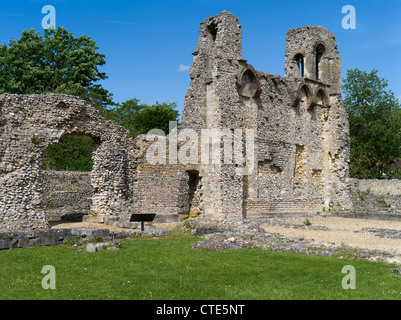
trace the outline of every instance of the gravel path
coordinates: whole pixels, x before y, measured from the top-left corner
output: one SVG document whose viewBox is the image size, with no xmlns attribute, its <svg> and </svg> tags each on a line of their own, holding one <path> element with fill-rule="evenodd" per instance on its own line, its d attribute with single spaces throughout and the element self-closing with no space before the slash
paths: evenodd
<svg viewBox="0 0 401 320">
<path fill-rule="evenodd" d="M 199 219 L 190 223 L 193 235 L 201 236 L 203 240 L 193 243 L 192 247 L 213 250 L 230 250 L 251 247 L 258 247 L 268 250 L 287 252 L 296 252 L 311 255 L 336 256 L 340 258 L 361 259 L 401 265 L 401 222 L 378 220 L 366 220 L 328 216 L 312 216 L 302 217 L 298 215 L 291 217 L 265 217 L 248 221 L 216 221 L 204 219 Z"/>
<path fill-rule="evenodd" d="M 337 245 L 345 245 L 365 249 L 391 251 L 401 255 L 401 239 L 389 238 L 394 234 L 393 230 L 401 231 L 401 221 L 388 221 L 382 220 L 360 219 L 345 218 L 328 216 L 307 217 L 311 224 L 310 226 L 306 226 L 304 222 L 306 218 L 272 219 L 261 223 L 261 226 L 266 232 L 277 233 L 287 236 L 303 239 L 308 239 L 325 243 L 333 243 Z M 377 235 L 387 235 L 388 237 L 384 238 Z M 327 228 L 318 228 L 322 226 Z"/>
</svg>

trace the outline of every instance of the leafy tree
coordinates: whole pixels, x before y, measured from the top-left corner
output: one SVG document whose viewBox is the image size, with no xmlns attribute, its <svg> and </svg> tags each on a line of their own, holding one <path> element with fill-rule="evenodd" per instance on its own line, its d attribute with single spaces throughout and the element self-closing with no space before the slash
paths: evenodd
<svg viewBox="0 0 401 320">
<path fill-rule="evenodd" d="M 92 171 L 91 153 L 91 149 L 94 142 L 92 138 L 88 136 L 83 136 L 67 135 L 60 138 L 59 143 L 51 145 L 47 150 L 44 157 L 44 170 L 70 171 Z"/>
<path fill-rule="evenodd" d="M 96 41 L 84 35 L 76 38 L 64 28 L 60 27 L 56 29 L 46 29 L 43 36 L 33 30 L 24 30 L 21 37 L 17 40 L 11 39 L 9 45 L 0 45 L 0 93 L 30 94 L 35 93 L 42 94 L 51 92 L 69 94 L 79 96 L 98 109 L 103 110 L 109 105 L 116 105 L 112 100 L 112 94 L 102 87 L 98 82 L 107 78 L 106 74 L 99 71 L 99 67 L 105 64 L 105 56 L 97 52 Z"/>
<path fill-rule="evenodd" d="M 137 124 L 142 134 L 148 133 L 147 132 L 152 129 L 162 129 L 167 135 L 169 132 L 169 121 L 177 121 L 179 112 L 174 109 L 178 106 L 175 102 L 169 103 L 164 102 L 160 104 L 157 101 L 155 105 L 147 106 L 144 109 L 139 115 Z"/>
<path fill-rule="evenodd" d="M 140 104 L 140 100 L 134 98 L 126 101 L 120 105 L 113 109 L 108 111 L 107 118 L 123 126 L 129 130 L 133 138 L 140 134 L 145 134 L 152 129 L 161 129 L 167 134 L 169 131 L 169 121 L 177 121 L 179 112 L 175 110 L 177 106 L 176 102 L 171 103 L 167 102 L 159 103 L 157 102 L 153 105 Z"/>
<path fill-rule="evenodd" d="M 104 116 L 107 118 L 126 128 L 130 131 L 132 137 L 135 137 L 141 133 L 138 123 L 139 114 L 148 106 L 141 104 L 139 99 L 134 98 L 126 101 L 111 110 L 109 110 L 109 114 Z"/>
<path fill-rule="evenodd" d="M 349 118 L 351 151 L 350 149 L 350 176 L 358 178 L 380 178 L 383 173 L 392 177 L 396 174 L 392 168 L 394 164 L 401 156 L 401 120 L 400 105 L 394 94 L 391 90 L 386 90 L 388 84 L 385 79 L 379 78 L 377 69 L 369 73 L 356 69 L 349 69 L 347 73 L 346 77 L 343 81 L 344 102 Z"/>
</svg>

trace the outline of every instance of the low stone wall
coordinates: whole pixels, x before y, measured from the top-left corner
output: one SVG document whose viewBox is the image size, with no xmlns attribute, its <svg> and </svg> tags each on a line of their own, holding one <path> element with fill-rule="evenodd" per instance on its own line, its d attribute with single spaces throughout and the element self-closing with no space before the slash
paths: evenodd
<svg viewBox="0 0 401 320">
<path fill-rule="evenodd" d="M 265 201 L 249 201 L 247 204 L 247 218 L 253 218 L 267 214 L 280 214 L 303 213 L 307 213 L 311 212 L 315 213 L 321 209 L 321 203 L 317 202 L 309 201 L 303 199 L 283 200 L 279 200 Z"/>
<path fill-rule="evenodd" d="M 362 191 L 366 191 L 369 190 L 372 194 L 379 195 L 401 196 L 401 180 L 391 179 L 392 180 L 382 179 L 383 180 L 375 179 L 349 179 L 349 184 L 350 186 Z"/>
<path fill-rule="evenodd" d="M 75 204 L 76 205 L 90 206 L 92 202 L 93 190 L 91 183 L 91 172 L 54 171 L 43 171 L 43 200 L 45 207 L 51 207 L 71 205 Z"/>
<path fill-rule="evenodd" d="M 152 229 L 141 231 L 129 231 L 125 232 L 117 231 L 112 231 L 107 229 L 91 228 L 68 228 L 64 229 L 53 229 L 35 230 L 19 229 L 21 230 L 8 231 L 0 230 L 0 249 L 8 249 L 30 247 L 45 246 L 61 244 L 67 241 L 72 240 L 76 242 L 85 240 L 89 242 L 102 241 L 112 241 L 116 239 L 120 239 L 135 236 L 158 236 L 169 235 L 172 231 L 159 229 Z"/>
</svg>

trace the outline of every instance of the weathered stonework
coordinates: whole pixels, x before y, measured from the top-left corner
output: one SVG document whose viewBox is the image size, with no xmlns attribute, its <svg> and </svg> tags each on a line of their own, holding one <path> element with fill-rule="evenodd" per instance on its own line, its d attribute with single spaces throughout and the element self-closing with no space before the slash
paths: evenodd
<svg viewBox="0 0 401 320">
<path fill-rule="evenodd" d="M 60 221 L 73 221 L 80 222 L 85 218 L 90 216 L 93 194 L 93 189 L 91 181 L 91 172 L 61 171 L 46 170 L 42 172 L 43 176 L 43 186 L 42 191 L 43 205 L 45 209 L 45 213 L 46 217 L 49 222 Z"/>
<path fill-rule="evenodd" d="M 94 194 L 92 201 L 91 216 L 93 220 L 101 220 L 101 214 L 115 215 L 128 208 L 132 197 L 132 178 L 134 170 L 133 156 L 129 156 L 133 151 L 133 142 L 127 130 L 101 117 L 96 110 L 77 97 L 57 94 L 39 95 L 18 95 L 2 94 L 0 98 L 0 132 L 0 229 L 41 228 L 48 228 L 48 222 L 44 213 L 45 205 L 43 198 L 43 157 L 46 149 L 51 145 L 58 142 L 61 136 L 68 134 L 84 134 L 92 137 L 96 143 L 93 155 L 92 185 Z"/>
<path fill-rule="evenodd" d="M 67 206 L 72 204 L 84 207 L 92 205 L 93 189 L 91 182 L 91 172 L 61 171 L 46 170 L 42 172 L 43 176 L 43 201 L 45 208 L 52 208 L 60 206 Z"/>
<path fill-rule="evenodd" d="M 84 134 L 92 137 L 96 144 L 92 153 L 93 169 L 91 173 L 92 191 L 90 220 L 108 223 L 122 223 L 129 228 L 130 213 L 156 213 L 156 221 L 171 221 L 187 215 L 219 220 L 250 218 L 273 213 L 284 213 L 345 209 L 351 205 L 347 183 L 349 154 L 348 121 L 341 95 L 341 71 L 340 60 L 334 35 L 323 28 L 307 26 L 287 32 L 287 49 L 285 53 L 285 76 L 281 77 L 255 70 L 242 56 L 242 30 L 237 18 L 226 11 L 201 22 L 198 42 L 190 72 L 191 82 L 186 94 L 182 122 L 177 131 L 173 131 L 166 137 L 140 136 L 132 140 L 127 130 L 102 118 L 96 110 L 78 98 L 61 94 L 38 95 L 0 95 L 0 229 L 47 228 L 48 224 L 44 211 L 43 178 L 43 155 L 46 149 L 66 134 Z M 225 153 L 216 156 L 212 151 L 227 147 L 231 153 L 244 155 L 243 161 L 227 161 Z M 165 158 L 160 161 L 159 154 L 163 149 L 154 150 L 156 140 L 165 148 Z M 206 143 L 202 140 L 206 129 L 210 133 Z M 179 161 L 171 151 L 178 147 Z"/>
<path fill-rule="evenodd" d="M 242 56 L 242 41 L 241 28 L 236 17 L 225 11 L 218 15 L 207 19 L 201 23 L 198 43 L 190 71 L 191 82 L 186 97 L 180 130 L 189 129 L 196 130 L 200 138 L 204 129 L 226 132 L 232 139 L 232 147 L 244 152 L 248 147 L 243 138 L 251 130 L 255 133 L 254 146 L 254 158 L 246 157 L 244 164 L 225 163 L 221 157 L 218 162 L 200 163 L 199 158 L 197 162 L 184 166 L 168 164 L 153 172 L 143 167 L 137 171 L 139 189 L 150 194 L 156 186 L 145 182 L 155 177 L 170 187 L 169 197 L 160 199 L 152 206 L 158 209 L 177 206 L 177 182 L 180 190 L 178 200 L 188 201 L 182 208 L 213 219 L 237 218 L 259 216 L 268 213 L 316 211 L 346 209 L 351 205 L 347 185 L 349 154 L 348 121 L 341 95 L 341 71 L 340 60 L 334 35 L 323 28 L 307 26 L 287 32 L 287 49 L 285 55 L 285 77 L 277 76 L 255 70 Z M 221 146 L 225 142 L 217 134 L 211 134 L 211 145 Z M 234 136 L 235 129 L 243 130 L 242 137 Z M 148 201 L 146 210 L 153 211 Z M 161 178 L 161 171 L 168 176 Z"/>
<path fill-rule="evenodd" d="M 358 179 L 349 179 L 349 185 L 354 188 L 358 190 L 364 191 L 368 191 L 375 195 L 390 196 L 395 196 L 401 198 L 401 180 L 392 179 L 386 180 L 388 179 L 368 179 L 364 180 Z"/>
</svg>

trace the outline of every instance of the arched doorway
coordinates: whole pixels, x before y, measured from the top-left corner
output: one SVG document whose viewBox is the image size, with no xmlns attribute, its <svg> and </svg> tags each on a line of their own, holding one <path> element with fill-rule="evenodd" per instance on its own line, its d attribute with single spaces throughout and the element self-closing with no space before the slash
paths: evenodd
<svg viewBox="0 0 401 320">
<path fill-rule="evenodd" d="M 178 201 L 179 201 L 178 208 L 179 206 L 179 215 L 184 218 L 192 217 L 196 217 L 202 214 L 202 205 L 201 207 L 202 199 L 202 190 L 201 192 L 202 184 L 202 178 L 199 174 L 199 170 L 186 170 L 182 175 L 180 182 L 180 189 Z"/>
<path fill-rule="evenodd" d="M 89 216 L 91 211 L 93 192 L 93 187 L 91 181 L 91 174 L 93 166 L 91 157 L 99 142 L 97 139 L 87 135 L 79 134 L 68 134 L 63 136 L 55 143 L 50 145 L 45 151 L 43 157 L 43 188 L 42 197 L 46 216 L 51 226 L 61 222 L 81 222 L 85 216 Z"/>
</svg>

